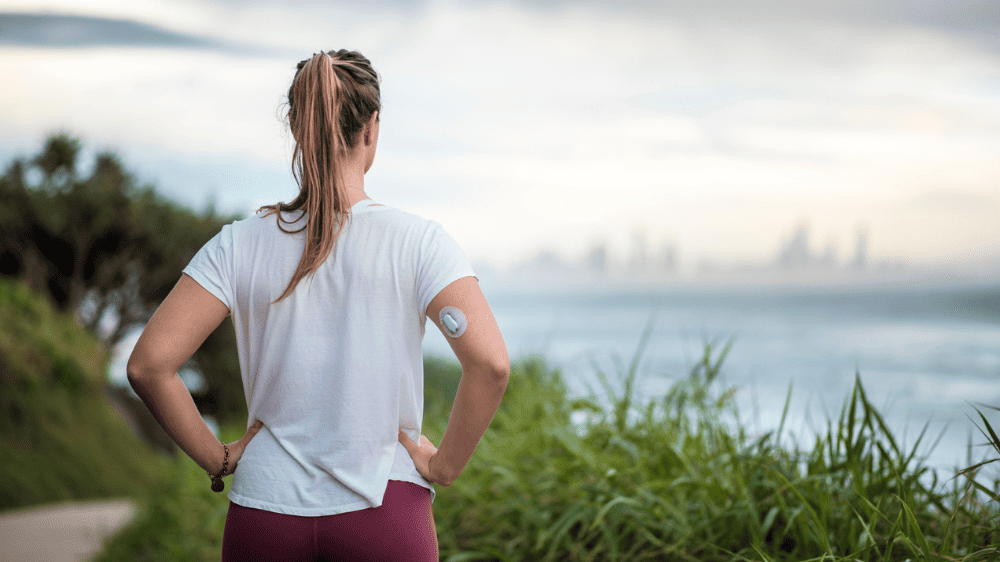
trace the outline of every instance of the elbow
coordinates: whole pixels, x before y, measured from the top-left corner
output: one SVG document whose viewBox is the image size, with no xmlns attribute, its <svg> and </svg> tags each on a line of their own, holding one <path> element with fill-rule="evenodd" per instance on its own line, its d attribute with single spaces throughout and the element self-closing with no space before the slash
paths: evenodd
<svg viewBox="0 0 1000 562">
<path fill-rule="evenodd" d="M 495 382 L 499 387 L 506 388 L 510 374 L 510 363 L 509 356 L 505 347 L 500 346 L 491 350 L 492 352 L 484 356 L 480 365 L 480 370 L 487 374 L 490 381 Z"/>
<path fill-rule="evenodd" d="M 506 354 L 503 354 L 502 358 L 498 358 L 482 368 L 489 376 L 489 380 L 493 382 L 500 388 L 505 390 L 509 380 L 510 374 L 510 363 Z"/>
<path fill-rule="evenodd" d="M 127 378 L 131 386 L 134 388 L 137 383 L 143 380 L 142 374 L 142 370 L 136 367 L 135 368 L 130 362 L 126 368 Z"/>
<path fill-rule="evenodd" d="M 441 467 L 437 465 L 436 460 L 438 460 L 438 456 L 432 456 L 429 461 L 428 468 L 431 473 L 430 480 L 435 483 L 446 487 L 451 486 L 460 474 L 461 470 L 456 471 Z"/>
<path fill-rule="evenodd" d="M 445 487 L 449 487 L 453 484 L 457 477 L 457 475 L 451 474 L 446 475 L 439 475 L 435 482 Z"/>
<path fill-rule="evenodd" d="M 510 364 L 509 359 L 505 356 L 503 361 L 496 364 L 493 369 L 494 378 L 505 388 L 509 380 L 510 374 Z"/>
<path fill-rule="evenodd" d="M 508 360 L 492 359 L 483 358 L 477 361 L 466 361 L 462 362 L 463 377 L 468 376 L 482 384 L 505 390 L 509 379 L 510 371 L 510 365 Z"/>
<path fill-rule="evenodd" d="M 142 361 L 140 356 L 133 352 L 128 361 L 126 367 L 126 373 L 130 384 L 134 387 L 135 383 L 144 381 L 149 379 L 153 370 L 150 367 L 147 362 Z"/>
<path fill-rule="evenodd" d="M 127 360 L 126 371 L 127 377 L 130 382 L 141 378 L 142 372 L 143 370 L 137 360 L 134 353 Z"/>
</svg>

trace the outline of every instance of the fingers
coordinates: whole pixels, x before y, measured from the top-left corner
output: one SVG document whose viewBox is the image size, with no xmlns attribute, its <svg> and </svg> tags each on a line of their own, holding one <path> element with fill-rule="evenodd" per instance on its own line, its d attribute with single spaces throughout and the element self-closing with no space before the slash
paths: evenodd
<svg viewBox="0 0 1000 562">
<path fill-rule="evenodd" d="M 428 446 L 436 450 L 436 448 L 433 444 L 425 435 L 421 434 L 419 440 L 419 444 L 414 442 L 403 430 L 399 430 L 399 440 L 409 451 L 411 447 L 424 448 Z"/>
<path fill-rule="evenodd" d="M 229 467 L 223 476 L 234 474 L 236 470 L 239 461 L 249 443 L 264 425 L 264 421 L 257 420 L 245 433 L 241 438 L 227 445 L 229 449 Z"/>
<path fill-rule="evenodd" d="M 437 449 L 424 434 L 420 434 L 419 444 L 414 442 L 401 429 L 398 438 L 399 441 L 415 460 L 419 457 L 428 457 L 436 453 Z"/>
<path fill-rule="evenodd" d="M 425 435 L 421 434 L 419 440 L 419 444 L 414 442 L 401 429 L 397 438 L 410 455 L 418 472 L 424 477 L 430 481 L 435 483 L 442 483 L 434 478 L 429 466 L 431 459 L 437 452 L 437 448 Z M 443 483 L 441 484 L 446 486 L 450 484 Z"/>
<path fill-rule="evenodd" d="M 247 431 L 244 435 L 240 440 L 245 447 L 249 442 L 259 431 L 263 425 L 263 421 L 257 420 Z"/>
<path fill-rule="evenodd" d="M 407 434 L 400 429 L 398 440 L 404 447 L 412 458 L 415 459 L 419 456 L 421 447 L 406 435 Z"/>
</svg>

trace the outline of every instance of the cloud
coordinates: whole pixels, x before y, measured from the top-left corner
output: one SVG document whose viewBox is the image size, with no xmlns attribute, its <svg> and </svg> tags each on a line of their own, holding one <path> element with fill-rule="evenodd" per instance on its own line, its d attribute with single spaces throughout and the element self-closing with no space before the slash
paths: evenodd
<svg viewBox="0 0 1000 562">
<path fill-rule="evenodd" d="M 513 3 L 543 12 L 550 13 L 584 5 L 591 9 L 617 17 L 629 15 L 646 20 L 668 20 L 684 22 L 735 22 L 747 27 L 764 26 L 778 32 L 781 28 L 794 33 L 788 26 L 795 23 L 836 23 L 870 29 L 904 26 L 916 26 L 936 29 L 949 34 L 970 39 L 996 52 L 1000 52 L 1000 13 L 994 0 L 853 0 L 795 0 L 756 0 L 750 1 L 716 0 L 667 0 L 655 2 L 640 0 L 593 1 L 581 3 L 577 0 L 528 0 Z M 487 3 L 488 1 L 466 2 L 473 5 Z"/>
<path fill-rule="evenodd" d="M 34 47 L 57 47 L 72 48 L 106 46 L 134 47 L 139 46 L 151 46 L 181 48 L 218 48 L 217 43 L 209 39 L 165 30 L 155 26 L 130 21 L 82 16 L 38 14 L 0 14 L 0 44 Z"/>
<path fill-rule="evenodd" d="M 60 15 L 37 13 L 0 13 L 0 45 L 40 48 L 62 48 L 71 49 L 109 47 L 131 48 L 142 47 L 155 47 L 173 49 L 190 49 L 222 51 L 261 56 L 272 53 L 271 49 L 253 45 L 239 44 L 194 34 L 172 31 L 158 26 L 129 20 L 75 15 Z"/>
<path fill-rule="evenodd" d="M 65 50 L 9 50 L 3 54 L 6 70 L 13 76 L 26 77 L 0 92 L 5 137 L 25 139 L 63 129 L 95 141 L 127 145 L 146 145 L 195 154 L 244 153 L 277 160 L 285 158 L 282 128 L 276 113 L 293 70 L 286 61 L 240 57 L 222 53 L 150 48 L 98 48 Z"/>
<path fill-rule="evenodd" d="M 443 222 L 471 255 L 489 258 L 534 252 L 539 244 L 580 249 L 590 231 L 626 240 L 634 225 L 645 225 L 653 240 L 675 239 L 684 258 L 772 256 L 782 235 L 804 219 L 823 237 L 849 247 L 858 221 L 871 223 L 875 248 L 926 255 L 1000 237 L 980 213 L 940 212 L 943 228 L 967 231 L 960 236 L 927 231 L 926 219 L 937 220 L 933 204 L 906 207 L 899 202 L 943 185 L 985 195 L 1000 175 L 1000 112 L 997 108 L 1000 56 L 975 37 L 992 31 L 967 18 L 981 3 L 877 0 L 800 1 L 530 2 L 483 1 L 391 3 L 284 1 L 48 0 L 46 9 L 96 17 L 113 24 L 100 47 L 70 48 L 36 37 L 36 47 L 0 47 L 8 73 L 19 78 L 0 94 L 2 137 L 36 143 L 50 130 L 66 128 L 101 144 L 117 146 L 179 197 L 201 204 L 207 190 L 219 190 L 221 203 L 272 202 L 288 191 L 287 134 L 275 116 L 299 59 L 320 48 L 345 46 L 363 51 L 383 76 L 383 122 L 377 163 L 368 177 L 373 197 Z M 253 56 L 211 45 L 273 44 L 296 52 L 285 57 Z M 139 28 L 167 30 L 171 40 L 141 35 Z"/>
</svg>

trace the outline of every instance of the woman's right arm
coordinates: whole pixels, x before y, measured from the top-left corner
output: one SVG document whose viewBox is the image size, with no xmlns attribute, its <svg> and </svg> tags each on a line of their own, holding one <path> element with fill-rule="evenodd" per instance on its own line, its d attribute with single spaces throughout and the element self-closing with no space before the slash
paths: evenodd
<svg viewBox="0 0 1000 562">
<path fill-rule="evenodd" d="M 422 435 L 419 444 L 412 441 L 400 430 L 399 439 L 411 455 L 420 474 L 432 482 L 448 486 L 461 474 L 494 416 L 507 386 L 510 368 L 507 350 L 491 310 L 475 277 L 465 277 L 451 283 L 432 300 L 426 312 L 446 337 L 462 367 L 462 374 L 445 433 L 438 449 Z M 458 337 L 450 337 L 439 317 L 441 309 L 447 306 L 453 307 L 463 312 L 467 325 L 464 333 Z"/>
</svg>

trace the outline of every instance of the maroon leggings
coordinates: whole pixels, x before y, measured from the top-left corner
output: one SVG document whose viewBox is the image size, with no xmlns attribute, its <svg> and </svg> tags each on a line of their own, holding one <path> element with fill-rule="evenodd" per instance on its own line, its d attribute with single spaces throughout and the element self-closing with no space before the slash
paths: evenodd
<svg viewBox="0 0 1000 562">
<path fill-rule="evenodd" d="M 283 514 L 243 506 L 230 502 L 223 536 L 222 562 L 293 561 L 300 562 L 394 561 L 437 562 L 439 558 L 435 524 L 433 519 L 430 490 L 413 483 L 390 480 L 381 506 L 345 513 L 314 517 Z"/>
</svg>

